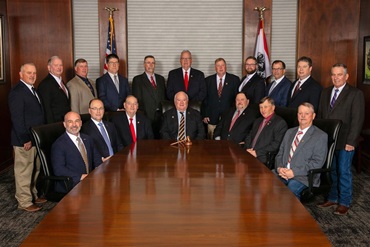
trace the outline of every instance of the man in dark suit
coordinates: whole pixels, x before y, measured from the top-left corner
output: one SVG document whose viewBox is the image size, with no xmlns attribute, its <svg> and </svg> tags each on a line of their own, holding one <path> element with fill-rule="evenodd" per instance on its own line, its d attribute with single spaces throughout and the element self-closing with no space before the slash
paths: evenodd
<svg viewBox="0 0 370 247">
<path fill-rule="evenodd" d="M 170 71 L 168 76 L 167 87 L 167 96 L 169 100 L 173 100 L 174 96 L 177 92 L 181 91 L 185 92 L 188 96 L 190 101 L 203 101 L 206 96 L 206 87 L 204 73 L 191 67 L 192 63 L 192 56 L 190 51 L 185 50 L 181 52 L 180 63 L 182 67 Z"/>
<path fill-rule="evenodd" d="M 102 157 L 109 157 L 124 147 L 120 142 L 117 133 L 116 129 L 113 123 L 103 120 L 104 112 L 104 106 L 102 101 L 98 99 L 92 99 L 89 104 L 89 113 L 92 118 L 82 125 L 81 132 L 88 135 L 93 139 L 94 143 Z"/>
<path fill-rule="evenodd" d="M 258 104 L 261 99 L 265 96 L 265 80 L 257 74 L 257 60 L 254 56 L 249 56 L 245 61 L 245 69 L 247 74 L 243 77 L 239 86 L 239 92 L 245 92 L 248 99 L 249 99 L 250 103 Z"/>
<path fill-rule="evenodd" d="M 57 122 L 63 120 L 64 116 L 70 109 L 70 96 L 68 90 L 64 84 L 63 79 L 62 81 L 63 65 L 62 60 L 56 56 L 52 56 L 48 61 L 48 69 L 49 73 L 40 83 L 38 87 L 38 92 L 41 98 L 47 123 L 52 123 Z"/>
<path fill-rule="evenodd" d="M 162 124 L 160 132 L 162 139 L 185 140 L 181 137 L 189 136 L 192 140 L 193 139 L 201 140 L 205 138 L 205 132 L 203 124 L 200 113 L 188 106 L 189 99 L 186 93 L 181 91 L 176 93 L 174 99 L 175 108 L 173 108 L 165 112 L 162 118 Z M 184 127 L 181 131 L 182 121 Z"/>
<path fill-rule="evenodd" d="M 159 131 L 160 127 L 161 113 L 161 101 L 166 100 L 165 84 L 165 80 L 163 76 L 154 73 L 155 67 L 155 57 L 149 55 L 144 58 L 144 68 L 145 72 L 143 74 L 135 76 L 132 83 L 132 92 L 134 96 L 138 99 L 139 106 L 139 110 L 143 111 L 148 118 L 151 122 L 154 135 L 156 139 L 160 139 Z"/>
<path fill-rule="evenodd" d="M 297 198 L 300 199 L 300 195 L 303 190 L 308 187 L 308 170 L 322 168 L 327 156 L 327 148 L 328 138 L 327 134 L 312 124 L 315 117 L 315 114 L 313 105 L 309 103 L 302 103 L 298 109 L 298 117 L 299 127 L 292 128 L 287 131 L 280 146 L 275 162 L 276 168 L 274 171 L 288 188 L 292 191 Z M 314 178 L 314 182 L 313 186 L 318 187 L 320 183 L 320 176 L 319 174 Z"/>
<path fill-rule="evenodd" d="M 254 120 L 258 117 L 258 112 L 249 106 L 249 100 L 247 97 L 245 92 L 240 92 L 236 95 L 235 102 L 235 107 L 231 108 L 231 110 L 227 112 L 223 115 L 214 132 L 215 140 L 230 140 L 238 144 L 243 144 L 252 127 Z"/>
<path fill-rule="evenodd" d="M 355 152 L 355 147 L 357 146 L 364 119 L 364 110 L 365 106 L 363 93 L 361 91 L 347 83 L 349 76 L 346 65 L 338 63 L 333 65 L 331 69 L 331 77 L 333 85 L 323 90 L 320 101 L 319 112 L 318 117 L 326 119 L 338 119 L 342 120 L 342 125 L 339 133 L 333 160 L 331 173 L 332 181 L 331 189 L 326 202 L 318 205 L 319 207 L 328 208 L 336 206 L 335 215 L 344 215 L 348 212 L 352 199 L 352 180 L 351 165 L 353 156 Z"/>
<path fill-rule="evenodd" d="M 128 79 L 118 74 L 119 66 L 119 57 L 115 54 L 111 54 L 106 57 L 107 72 L 96 80 L 96 86 L 98 94 L 98 98 L 102 100 L 104 104 L 106 111 L 118 111 L 123 110 L 122 107 L 123 103 L 128 95 L 130 94 L 130 90 L 128 82 Z"/>
<path fill-rule="evenodd" d="M 35 65 L 31 63 L 22 65 L 19 73 L 20 77 L 20 81 L 10 91 L 8 100 L 12 123 L 11 138 L 11 142 L 14 152 L 14 173 L 16 188 L 16 192 L 15 197 L 18 202 L 18 208 L 31 212 L 37 211 L 42 208 L 36 204 L 46 202 L 46 200 L 38 197 L 36 186 L 37 177 L 40 171 L 40 161 L 36 157 L 36 149 L 32 140 L 32 136 L 30 130 L 32 126 L 40 125 L 44 123 L 44 114 L 40 99 L 33 86 L 36 80 L 36 69 Z"/>
<path fill-rule="evenodd" d="M 275 107 L 274 100 L 269 97 L 264 97 L 260 102 L 259 106 L 262 117 L 255 120 L 251 132 L 247 136 L 245 143 L 245 147 L 247 152 L 248 152 L 258 159 L 263 163 L 266 164 L 267 160 L 267 155 L 269 152 L 273 153 L 277 153 L 279 149 L 280 144 L 284 136 L 287 129 L 287 125 L 285 121 L 279 116 L 274 113 Z"/>
<path fill-rule="evenodd" d="M 286 107 L 288 98 L 288 94 L 291 86 L 292 84 L 290 80 L 285 76 L 286 68 L 286 66 L 284 62 L 280 60 L 275 60 L 272 64 L 272 71 L 274 79 L 274 81 L 270 83 L 266 86 L 266 94 L 264 95 L 268 96 L 274 100 L 276 106 Z"/>
<path fill-rule="evenodd" d="M 240 81 L 239 77 L 232 74 L 226 73 L 226 62 L 223 58 L 219 58 L 215 60 L 215 66 L 216 74 L 207 77 L 206 80 L 207 91 L 207 95 L 202 105 L 202 109 L 203 121 L 208 127 L 208 139 L 213 139 L 213 132 L 217 125 L 222 114 L 223 114 L 231 108 L 234 102 L 236 94 L 237 94 Z"/>
<path fill-rule="evenodd" d="M 135 96 L 129 95 L 124 102 L 124 106 L 125 112 L 121 112 L 123 113 L 114 115 L 112 121 L 116 128 L 120 141 L 123 145 L 125 147 L 131 144 L 136 142 L 137 140 L 148 139 L 154 139 L 152 128 L 149 120 L 146 116 L 138 112 L 137 113 L 138 107 L 138 102 Z"/>
<path fill-rule="evenodd" d="M 61 135 L 53 144 L 51 150 L 51 162 L 55 176 L 64 176 L 71 177 L 73 182 L 73 186 L 77 185 L 82 180 L 95 168 L 107 159 L 102 159 L 102 158 L 95 146 L 92 139 L 87 135 L 80 133 L 82 122 L 79 114 L 75 112 L 68 112 L 65 116 L 63 124 L 67 131 Z M 57 183 L 55 187 L 55 191 L 62 193 L 68 193 L 62 183 Z"/>
<path fill-rule="evenodd" d="M 300 57 L 297 62 L 297 70 L 298 78 L 291 86 L 288 95 L 288 99 L 287 106 L 293 108 L 298 108 L 298 106 L 304 102 L 308 102 L 312 104 L 315 108 L 315 112 L 317 112 L 321 93 L 322 89 L 321 85 L 313 79 L 311 75 L 312 67 L 312 60 L 308 57 Z"/>
</svg>

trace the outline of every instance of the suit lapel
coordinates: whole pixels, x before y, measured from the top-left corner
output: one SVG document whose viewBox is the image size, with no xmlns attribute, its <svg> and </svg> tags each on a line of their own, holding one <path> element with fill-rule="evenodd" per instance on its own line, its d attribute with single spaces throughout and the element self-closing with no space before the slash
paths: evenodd
<svg viewBox="0 0 370 247">
<path fill-rule="evenodd" d="M 305 143 L 311 138 L 315 127 L 312 124 L 311 127 L 307 130 L 305 134 L 300 141 L 298 146 L 295 151 L 295 155 L 298 152 L 300 152 L 300 150 L 304 150 Z"/>
</svg>

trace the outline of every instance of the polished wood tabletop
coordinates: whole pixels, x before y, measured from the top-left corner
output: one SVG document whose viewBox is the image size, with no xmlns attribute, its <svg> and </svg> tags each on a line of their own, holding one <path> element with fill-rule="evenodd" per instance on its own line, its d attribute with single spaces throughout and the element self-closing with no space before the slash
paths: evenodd
<svg viewBox="0 0 370 247">
<path fill-rule="evenodd" d="M 59 202 L 26 239 L 22 246 L 243 246 L 330 246 L 329 242 L 317 223 L 305 208 L 276 176 L 260 162 L 235 144 L 225 141 L 193 141 L 191 146 L 170 146 L 171 141 L 157 140 L 143 141 L 139 140 L 135 146 L 126 148 L 98 167 Z"/>
</svg>

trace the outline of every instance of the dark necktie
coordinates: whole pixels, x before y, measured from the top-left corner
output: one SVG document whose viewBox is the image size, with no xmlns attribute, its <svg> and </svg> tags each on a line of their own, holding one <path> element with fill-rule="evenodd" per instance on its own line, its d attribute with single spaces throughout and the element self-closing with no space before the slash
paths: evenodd
<svg viewBox="0 0 370 247">
<path fill-rule="evenodd" d="M 189 82 L 188 73 L 186 70 L 184 80 L 185 90 L 186 91 L 188 91 L 188 84 Z"/>
<path fill-rule="evenodd" d="M 137 142 L 136 141 L 136 136 L 135 129 L 133 123 L 133 118 L 128 119 L 130 120 L 130 129 L 132 137 L 133 143 Z"/>
<path fill-rule="evenodd" d="M 185 140 L 185 122 L 184 113 L 182 112 L 180 112 L 181 116 L 178 135 L 178 140 L 182 141 Z"/>
<path fill-rule="evenodd" d="M 291 97 L 293 98 L 298 92 L 300 90 L 300 86 L 301 82 L 302 81 L 298 80 L 297 85 L 295 88 L 293 93 Z"/>
<path fill-rule="evenodd" d="M 263 119 L 263 121 L 261 123 L 255 136 L 252 143 L 252 148 L 253 150 L 255 146 L 260 134 L 261 134 L 262 131 L 266 124 L 266 119 Z"/>
<path fill-rule="evenodd" d="M 83 78 L 83 80 L 90 90 L 93 96 L 95 97 L 95 93 L 93 88 L 91 84 L 87 78 Z"/>
<path fill-rule="evenodd" d="M 62 80 L 60 83 L 60 86 L 67 98 L 68 98 L 68 95 L 67 90 Z"/>
<path fill-rule="evenodd" d="M 336 101 L 339 90 L 340 89 L 335 89 L 335 92 L 330 103 L 330 110 L 333 108 Z"/>
<path fill-rule="evenodd" d="M 102 122 L 101 122 L 99 123 L 98 123 L 100 130 L 100 131 L 107 146 L 109 151 L 109 154 L 110 156 L 113 155 L 113 151 L 110 140 L 109 139 L 106 131 L 104 127 Z"/>
<path fill-rule="evenodd" d="M 222 78 L 220 78 L 218 86 L 218 96 L 220 99 L 222 92 Z"/>
<path fill-rule="evenodd" d="M 34 87 L 31 87 L 33 94 L 36 98 L 40 104 L 41 104 L 40 100 Z"/>
</svg>

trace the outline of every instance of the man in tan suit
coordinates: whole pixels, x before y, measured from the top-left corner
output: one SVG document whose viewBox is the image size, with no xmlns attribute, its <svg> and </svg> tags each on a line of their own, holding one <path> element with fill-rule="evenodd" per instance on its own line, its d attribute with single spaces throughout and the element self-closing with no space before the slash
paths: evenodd
<svg viewBox="0 0 370 247">
<path fill-rule="evenodd" d="M 74 69 L 75 69 L 76 76 L 70 80 L 67 84 L 70 94 L 71 110 L 76 112 L 80 114 L 87 114 L 89 109 L 89 102 L 93 99 L 97 97 L 97 93 L 95 85 L 95 82 L 87 78 L 88 70 L 88 64 L 86 60 L 82 58 L 75 60 L 75 65 Z"/>
</svg>

